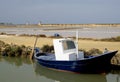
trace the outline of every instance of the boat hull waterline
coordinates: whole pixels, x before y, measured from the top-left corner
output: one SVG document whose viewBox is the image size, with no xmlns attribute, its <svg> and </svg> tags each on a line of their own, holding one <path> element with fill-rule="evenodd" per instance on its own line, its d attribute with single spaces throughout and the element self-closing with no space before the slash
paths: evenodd
<svg viewBox="0 0 120 82">
<path fill-rule="evenodd" d="M 117 51 L 113 51 L 113 52 L 104 53 L 104 54 L 98 56 L 88 57 L 90 58 L 85 58 L 80 60 L 68 61 L 63 61 L 63 60 L 61 61 L 55 60 L 54 56 L 52 55 L 47 54 L 42 56 L 36 56 L 37 55 L 41 53 L 35 53 L 35 59 L 37 60 L 39 64 L 46 67 L 60 70 L 73 72 L 82 73 L 100 73 L 108 71 L 111 69 L 111 60 L 113 56 L 117 53 Z"/>
</svg>

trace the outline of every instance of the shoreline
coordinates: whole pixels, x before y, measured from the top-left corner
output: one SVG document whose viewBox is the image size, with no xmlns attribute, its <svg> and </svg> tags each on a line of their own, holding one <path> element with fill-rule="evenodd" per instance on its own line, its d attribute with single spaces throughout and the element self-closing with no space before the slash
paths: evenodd
<svg viewBox="0 0 120 82">
<path fill-rule="evenodd" d="M 56 27 L 60 28 L 64 27 L 68 28 L 71 27 L 120 27 L 120 23 L 110 23 L 106 24 L 102 23 L 101 24 L 97 23 L 99 24 L 95 23 L 97 24 L 10 24 L 12 25 L 8 24 L 0 24 L 0 28 L 8 27 L 12 28 L 10 27 L 17 27 L 15 28 L 20 27 L 25 27 L 23 28 L 28 27 L 42 27 L 40 28 L 44 27 L 42 28 L 47 27 Z"/>
<path fill-rule="evenodd" d="M 78 43 L 79 45 L 79 49 L 83 49 L 88 50 L 94 48 L 100 49 L 102 51 L 105 49 L 103 48 L 108 48 L 108 50 L 119 50 L 120 51 L 119 45 L 120 47 L 120 42 L 115 42 L 101 41 L 94 40 L 84 39 L 79 39 Z M 34 44 L 36 37 L 34 36 L 22 36 L 8 35 L 0 35 L 0 40 L 5 42 L 6 43 L 11 44 L 12 43 L 18 45 L 22 45 L 29 46 L 33 47 L 34 45 Z M 55 38 L 51 37 L 53 38 L 49 37 L 39 37 L 37 42 L 36 47 L 42 47 L 44 45 L 53 45 L 52 40 Z"/>
</svg>

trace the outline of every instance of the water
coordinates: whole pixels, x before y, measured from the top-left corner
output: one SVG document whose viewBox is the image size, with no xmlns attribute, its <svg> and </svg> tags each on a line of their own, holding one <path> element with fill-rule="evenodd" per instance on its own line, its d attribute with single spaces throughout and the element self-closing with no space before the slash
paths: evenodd
<svg viewBox="0 0 120 82">
<path fill-rule="evenodd" d="M 37 27 L 31 28 L 33 27 L 29 28 L 30 27 L 26 28 L 20 27 L 18 28 L 0 28 L 0 32 L 2 32 L 10 34 L 18 34 L 16 35 L 25 34 L 44 34 L 48 36 L 52 36 L 56 33 L 59 33 L 61 36 L 66 37 L 73 37 L 77 34 L 75 34 L 76 29 L 63 30 L 45 30 L 48 29 L 48 27 L 39 28 Z M 90 27 L 92 28 L 83 27 L 85 28 L 81 27 L 77 29 L 79 32 L 79 37 L 86 38 L 108 38 L 113 37 L 120 36 L 120 27 L 98 27 L 94 28 Z M 49 28 L 50 29 L 50 26 Z"/>
<path fill-rule="evenodd" d="M 107 74 L 79 74 L 73 73 L 63 72 L 52 70 L 46 68 L 41 66 L 35 62 L 33 62 L 27 59 L 21 58 L 15 58 L 3 57 L 5 58 L 0 58 L 0 82 L 120 82 L 120 71 L 115 71 L 115 70 Z"/>
</svg>

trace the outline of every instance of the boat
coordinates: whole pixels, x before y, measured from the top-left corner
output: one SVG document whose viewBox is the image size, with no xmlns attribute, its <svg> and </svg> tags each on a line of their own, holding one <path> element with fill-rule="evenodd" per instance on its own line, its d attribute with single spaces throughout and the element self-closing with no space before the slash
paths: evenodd
<svg viewBox="0 0 120 82">
<path fill-rule="evenodd" d="M 84 73 L 102 73 L 110 70 L 111 68 L 111 60 L 114 55 L 119 51 L 115 50 L 117 51 L 105 52 L 102 54 L 97 55 L 99 56 L 83 56 L 85 55 L 83 51 L 78 51 L 78 44 L 73 39 L 67 38 L 62 38 L 60 39 L 53 39 L 54 52 L 55 52 L 54 54 L 50 53 L 46 53 L 40 52 L 36 47 L 35 51 L 34 56 L 38 63 L 43 66 L 48 68 L 67 72 Z"/>
</svg>

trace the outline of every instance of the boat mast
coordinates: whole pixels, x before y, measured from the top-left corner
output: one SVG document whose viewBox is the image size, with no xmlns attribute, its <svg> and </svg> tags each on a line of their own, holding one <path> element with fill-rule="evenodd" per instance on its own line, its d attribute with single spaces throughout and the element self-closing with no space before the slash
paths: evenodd
<svg viewBox="0 0 120 82">
<path fill-rule="evenodd" d="M 76 52 L 78 57 L 78 41 L 79 35 L 78 34 L 78 30 L 76 30 Z"/>
</svg>

